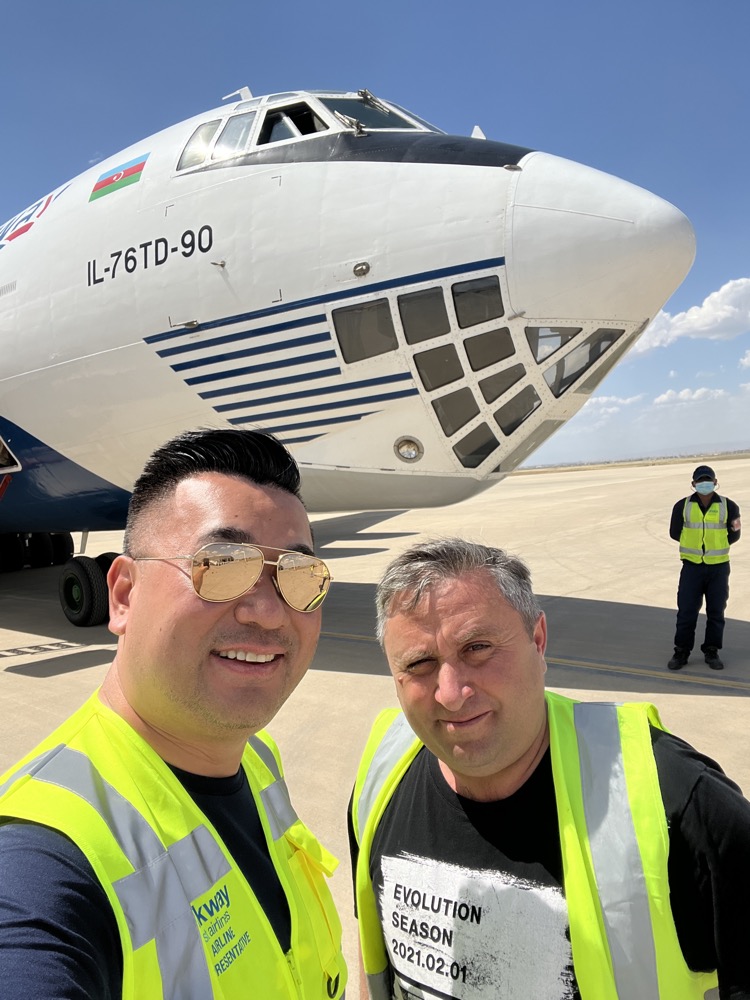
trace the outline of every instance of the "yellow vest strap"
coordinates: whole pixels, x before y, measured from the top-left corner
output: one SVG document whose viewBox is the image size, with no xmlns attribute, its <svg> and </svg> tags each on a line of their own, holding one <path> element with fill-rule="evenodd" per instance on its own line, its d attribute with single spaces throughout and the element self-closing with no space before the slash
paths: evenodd
<svg viewBox="0 0 750 1000">
<path fill-rule="evenodd" d="M 48 752 L 34 762 L 34 779 L 64 788 L 88 803 L 98 814 L 135 871 L 112 884 L 128 925 L 134 951 L 155 939 L 164 996 L 175 997 L 186 995 L 212 996 L 212 987 L 200 936 L 199 923 L 210 916 L 185 905 L 206 892 L 231 869 L 229 863 L 208 829 L 202 826 L 166 849 L 144 818 L 114 787 L 105 780 L 85 754 L 64 746 Z M 152 903 L 159 899 L 158 923 L 170 933 L 156 934 L 157 912 Z M 173 915 L 172 921 L 163 917 L 165 913 Z"/>
</svg>

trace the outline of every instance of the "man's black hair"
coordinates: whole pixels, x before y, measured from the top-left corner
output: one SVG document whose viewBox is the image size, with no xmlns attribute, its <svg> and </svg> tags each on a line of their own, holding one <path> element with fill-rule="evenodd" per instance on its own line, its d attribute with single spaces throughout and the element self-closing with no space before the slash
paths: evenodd
<svg viewBox="0 0 750 1000">
<path fill-rule="evenodd" d="M 172 493 L 180 482 L 191 476 L 203 473 L 218 473 L 242 478 L 260 486 L 271 486 L 289 493 L 300 499 L 300 474 L 295 460 L 282 443 L 271 433 L 256 429 L 220 428 L 201 428 L 180 433 L 154 451 L 134 485 L 129 505 L 123 548 L 128 554 L 134 525 L 143 511 Z"/>
</svg>

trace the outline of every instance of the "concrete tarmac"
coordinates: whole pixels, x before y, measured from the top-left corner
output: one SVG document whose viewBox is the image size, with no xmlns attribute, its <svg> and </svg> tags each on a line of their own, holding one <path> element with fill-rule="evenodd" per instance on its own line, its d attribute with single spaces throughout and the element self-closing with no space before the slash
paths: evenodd
<svg viewBox="0 0 750 1000">
<path fill-rule="evenodd" d="M 721 673 L 709 670 L 698 650 L 681 672 L 666 671 L 672 647 L 679 562 L 677 547 L 667 533 L 673 503 L 689 492 L 692 472 L 699 460 L 683 462 L 618 465 L 517 473 L 478 497 L 448 508 L 313 515 L 316 546 L 331 566 L 335 582 L 324 608 L 322 636 L 311 671 L 269 728 L 281 747 L 291 795 L 299 814 L 342 861 L 331 885 L 344 923 L 345 953 L 356 978 L 356 923 L 353 919 L 345 815 L 359 756 L 372 720 L 382 708 L 397 704 L 392 679 L 374 638 L 374 586 L 391 557 L 420 538 L 455 534 L 508 549 L 526 560 L 549 621 L 548 687 L 583 700 L 649 700 L 659 707 L 665 726 L 715 758 L 748 795 L 750 785 L 750 539 L 741 539 L 732 549 L 730 593 Z M 57 597 L 58 568 L 0 575 L 0 773 L 71 713 L 101 683 L 116 646 L 106 627 L 76 629 L 62 616 Z M 719 490 L 747 508 L 750 503 L 750 462 L 745 456 L 710 460 L 719 477 Z M 86 554 L 120 550 L 121 532 L 91 535 Z M 696 643 L 702 641 L 703 614 Z"/>
</svg>

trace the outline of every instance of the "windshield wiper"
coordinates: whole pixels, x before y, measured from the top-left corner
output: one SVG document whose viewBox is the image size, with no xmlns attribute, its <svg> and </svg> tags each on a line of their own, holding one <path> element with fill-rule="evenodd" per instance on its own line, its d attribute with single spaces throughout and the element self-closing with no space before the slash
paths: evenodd
<svg viewBox="0 0 750 1000">
<path fill-rule="evenodd" d="M 364 125 L 359 120 L 348 115 L 338 110 L 334 110 L 333 114 L 345 127 L 353 129 L 356 136 L 364 136 L 368 134 L 365 130 Z"/>
<path fill-rule="evenodd" d="M 362 89 L 357 92 L 364 103 L 388 115 L 391 115 L 391 110 L 368 90 L 366 89 Z"/>
</svg>

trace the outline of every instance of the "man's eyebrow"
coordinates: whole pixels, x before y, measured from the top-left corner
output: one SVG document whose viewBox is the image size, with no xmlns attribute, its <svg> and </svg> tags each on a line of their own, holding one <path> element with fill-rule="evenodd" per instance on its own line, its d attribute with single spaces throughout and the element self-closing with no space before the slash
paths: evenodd
<svg viewBox="0 0 750 1000">
<path fill-rule="evenodd" d="M 243 544 L 250 544 L 265 548 L 274 548 L 266 545 L 252 534 L 240 528 L 229 526 L 223 526 L 206 532 L 201 538 L 202 545 L 215 541 L 224 541 Z M 295 551 L 309 555 L 314 555 L 313 549 L 307 543 L 296 543 L 287 551 Z"/>
<path fill-rule="evenodd" d="M 435 653 L 427 647 L 416 647 L 402 652 L 398 654 L 394 661 L 398 667 L 407 666 L 414 663 L 435 658 Z"/>
</svg>

